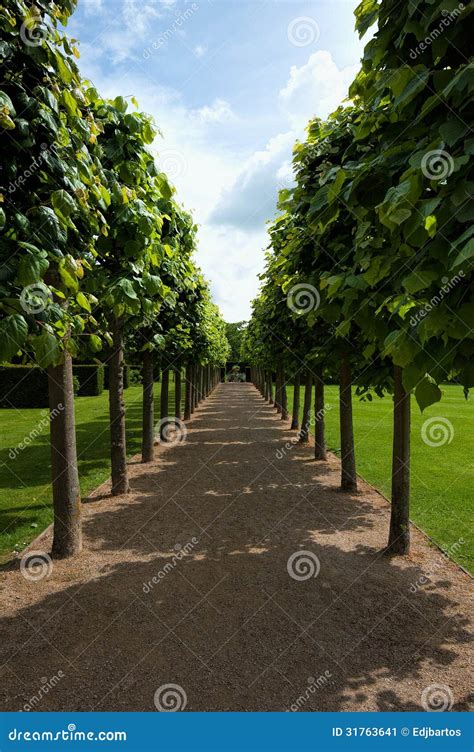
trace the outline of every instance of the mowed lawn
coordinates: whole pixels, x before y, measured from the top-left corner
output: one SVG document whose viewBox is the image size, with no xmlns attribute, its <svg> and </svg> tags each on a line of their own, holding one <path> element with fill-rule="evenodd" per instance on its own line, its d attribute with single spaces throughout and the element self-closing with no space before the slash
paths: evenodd
<svg viewBox="0 0 474 752">
<path fill-rule="evenodd" d="M 40 409 L 0 409 L 0 561 L 10 558 L 14 550 L 20 550 L 45 528 L 52 520 L 50 473 L 49 424 L 44 418 L 46 412 Z M 82 497 L 86 495 L 110 476 L 108 409 L 108 391 L 104 390 L 101 396 L 76 398 L 76 418 L 78 463 Z M 132 385 L 124 391 L 127 411 L 127 452 L 131 456 L 141 451 L 142 386 Z M 19 446 L 32 431 L 36 432 L 40 424 L 44 424 L 36 438 L 12 459 L 9 455 L 11 449 Z M 155 383 L 155 414 L 159 420 L 160 383 Z M 174 383 L 170 380 L 170 414 L 174 414 Z"/>
<path fill-rule="evenodd" d="M 461 386 L 442 386 L 443 396 L 441 401 L 427 409 L 421 414 L 416 401 L 412 398 L 411 465 L 411 519 L 443 548 L 449 550 L 450 557 L 474 573 L 473 504 L 474 472 L 472 439 L 474 435 L 474 402 L 472 398 L 466 401 Z M 354 394 L 353 401 L 357 470 L 360 475 L 389 498 L 391 486 L 392 400 L 390 394 L 382 399 L 375 397 L 372 402 L 361 402 Z M 338 390 L 336 386 L 328 386 L 325 391 L 325 401 L 329 407 L 326 416 L 326 439 L 329 448 L 337 453 L 340 447 L 339 431 Z M 431 447 L 422 440 L 422 428 L 426 421 L 433 418 L 440 418 L 451 441 Z M 445 435 L 435 428 L 441 422 L 437 420 L 425 426 L 426 437 L 432 441 Z M 289 409 L 292 405 L 293 387 L 288 388 Z M 301 389 L 301 405 L 303 398 L 303 389 Z"/>
<path fill-rule="evenodd" d="M 411 518 L 456 560 L 469 570 L 474 571 L 472 523 L 472 490 L 474 483 L 474 471 L 472 457 L 472 437 L 474 433 L 474 409 L 472 400 L 466 401 L 459 387 L 443 387 L 443 400 L 421 414 L 414 400 L 412 407 L 412 505 Z M 18 446 L 39 424 L 45 413 L 39 409 L 21 410 L 2 410 L 0 414 L 0 559 L 8 559 L 14 550 L 20 550 L 52 521 L 49 449 L 49 426 L 45 425 L 39 435 L 12 460 L 8 450 Z M 357 464 L 359 474 L 389 498 L 392 431 L 392 402 L 390 396 L 370 402 L 361 402 L 354 395 L 354 415 Z M 76 399 L 77 437 L 81 490 L 83 497 L 108 478 L 109 468 L 108 391 L 97 397 L 80 397 Z M 129 386 L 125 393 L 127 409 L 127 448 L 130 456 L 141 452 L 141 386 Z M 339 448 L 338 407 L 337 386 L 326 387 L 326 426 L 328 446 L 337 453 Z M 422 439 L 422 425 L 430 418 L 442 418 L 452 440 L 439 446 L 429 446 Z M 155 386 L 155 409 L 158 417 L 160 386 L 159 382 Z M 170 414 L 174 403 L 174 388 L 170 382 Z M 287 390 L 291 407 L 292 387 Z"/>
</svg>

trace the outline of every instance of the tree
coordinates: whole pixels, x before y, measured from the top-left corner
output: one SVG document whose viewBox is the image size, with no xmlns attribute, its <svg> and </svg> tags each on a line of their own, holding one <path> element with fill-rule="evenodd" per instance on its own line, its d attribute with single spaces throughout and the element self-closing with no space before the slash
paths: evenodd
<svg viewBox="0 0 474 752">
<path fill-rule="evenodd" d="M 147 147 L 153 140 L 156 133 L 149 117 L 137 112 L 129 114 L 127 101 L 120 96 L 112 101 L 102 100 L 92 88 L 89 92 L 101 130 L 100 140 L 106 159 L 105 165 L 110 197 L 105 214 L 110 229 L 107 235 L 102 234 L 98 240 L 94 254 L 94 274 L 91 290 L 101 296 L 101 311 L 109 334 L 110 354 L 108 358 L 109 372 L 109 402 L 111 449 L 112 495 L 128 493 L 128 476 L 126 458 L 125 410 L 123 391 L 124 336 L 136 317 L 146 318 L 153 315 L 168 292 L 158 273 L 168 250 L 161 243 L 163 216 L 158 207 L 160 198 L 169 198 L 171 190 L 166 178 L 158 172 L 154 159 Z"/>
<path fill-rule="evenodd" d="M 80 341 L 93 301 L 83 286 L 83 279 L 90 267 L 87 259 L 92 251 L 94 237 L 107 229 L 102 212 L 109 198 L 100 161 L 93 153 L 98 131 L 87 92 L 83 88 L 73 57 L 78 52 L 57 28 L 59 23 L 65 25 L 74 3 L 58 0 L 48 13 L 43 4 L 26 9 L 23 3 L 7 0 L 0 15 L 2 61 L 2 80 L 0 92 L 0 125 L 5 132 L 0 147 L 4 184 L 1 190 L 0 225 L 0 253 L 2 261 L 0 316 L 0 360 L 8 362 L 21 358 L 48 370 L 49 397 L 52 414 L 56 416 L 51 422 L 52 480 L 54 514 L 53 556 L 68 557 L 81 549 L 80 501 L 76 454 L 72 378 L 72 357 L 81 349 Z"/>
<path fill-rule="evenodd" d="M 247 321 L 239 321 L 241 322 L 230 323 L 226 323 L 226 335 L 231 349 L 229 357 L 230 361 L 237 361 L 241 360 L 242 337 L 247 325 Z"/>
</svg>

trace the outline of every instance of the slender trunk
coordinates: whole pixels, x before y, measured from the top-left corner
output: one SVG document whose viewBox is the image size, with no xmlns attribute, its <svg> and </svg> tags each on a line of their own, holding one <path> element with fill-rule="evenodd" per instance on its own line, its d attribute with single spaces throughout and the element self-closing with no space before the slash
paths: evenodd
<svg viewBox="0 0 474 752">
<path fill-rule="evenodd" d="M 281 375 L 281 384 L 280 388 L 281 398 L 281 420 L 288 420 L 289 418 L 288 405 L 286 384 L 286 380 L 285 373 L 282 366 Z"/>
<path fill-rule="evenodd" d="M 312 372 L 308 369 L 306 372 L 304 400 L 302 422 L 298 440 L 303 443 L 307 443 L 309 440 L 309 433 L 311 418 L 312 392 L 313 386 L 313 377 Z"/>
<path fill-rule="evenodd" d="M 69 353 L 65 352 L 63 362 L 56 366 L 48 366 L 48 382 L 50 417 L 51 465 L 54 516 L 54 531 L 52 553 L 54 558 L 64 558 L 72 556 L 80 552 L 82 548 L 81 515 L 81 504 L 77 466 L 72 359 Z"/>
<path fill-rule="evenodd" d="M 315 460 L 326 460 L 327 458 L 325 438 L 325 412 L 324 389 L 324 383 L 320 374 L 317 374 L 315 378 Z"/>
<path fill-rule="evenodd" d="M 175 417 L 180 421 L 182 417 L 181 405 L 182 397 L 182 379 L 181 366 L 175 372 Z"/>
<path fill-rule="evenodd" d="M 190 420 L 191 414 L 192 388 L 192 367 L 189 363 L 186 365 L 185 380 L 185 397 L 184 420 L 186 421 Z"/>
<path fill-rule="evenodd" d="M 198 366 L 198 403 L 199 405 L 203 398 L 203 368 L 202 366 Z"/>
<path fill-rule="evenodd" d="M 112 495 L 126 494 L 129 490 L 128 472 L 126 461 L 126 444 L 124 390 L 123 340 L 123 323 L 120 317 L 115 317 L 112 325 L 113 333 L 113 352 L 109 362 L 109 408 L 110 422 L 111 456 Z"/>
<path fill-rule="evenodd" d="M 280 370 L 277 366 L 276 372 L 275 395 L 275 407 L 278 414 L 281 414 L 282 410 L 281 401 L 282 396 L 281 393 L 281 385 Z"/>
<path fill-rule="evenodd" d="M 353 428 L 351 370 L 347 356 L 343 356 L 341 360 L 340 369 L 340 431 L 341 453 L 341 490 L 353 492 L 357 490 L 357 480 Z"/>
<path fill-rule="evenodd" d="M 191 414 L 194 413 L 196 407 L 197 401 L 197 388 L 196 384 L 197 372 L 197 367 L 194 363 L 191 367 Z"/>
<path fill-rule="evenodd" d="M 160 411 L 160 440 L 166 442 L 166 431 L 169 415 L 169 368 L 165 366 L 162 370 L 161 379 Z"/>
<path fill-rule="evenodd" d="M 269 402 L 271 406 L 274 402 L 273 397 L 273 373 L 271 369 L 267 371 L 268 384 L 269 392 Z"/>
<path fill-rule="evenodd" d="M 142 373 L 143 391 L 143 417 L 142 440 L 142 463 L 152 462 L 154 458 L 154 374 L 153 353 L 146 349 L 143 353 Z"/>
<path fill-rule="evenodd" d="M 405 391 L 402 380 L 402 368 L 395 366 L 394 371 L 394 410 L 393 433 L 392 482 L 390 529 L 387 553 L 401 555 L 409 552 L 410 544 L 409 510 L 410 492 L 410 394 Z"/>
<path fill-rule="evenodd" d="M 295 375 L 294 382 L 293 402 L 292 409 L 292 418 L 291 429 L 296 431 L 299 427 L 299 418 L 300 396 L 300 374 L 299 372 Z"/>
</svg>

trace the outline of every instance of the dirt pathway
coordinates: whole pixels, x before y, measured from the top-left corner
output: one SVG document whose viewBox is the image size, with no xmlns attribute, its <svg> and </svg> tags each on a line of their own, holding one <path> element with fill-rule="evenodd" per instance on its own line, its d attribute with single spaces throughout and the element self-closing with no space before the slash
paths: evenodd
<svg viewBox="0 0 474 752">
<path fill-rule="evenodd" d="M 76 561 L 55 561 L 50 576 L 30 582 L 18 570 L 1 572 L 0 709 L 71 710 L 155 710 L 155 692 L 166 684 L 174 684 L 187 710 L 418 710 L 425 702 L 441 702 L 458 710 L 468 708 L 468 648 L 469 578 L 413 531 L 413 554 L 406 560 L 390 561 L 380 555 L 388 529 L 388 506 L 369 486 L 358 497 L 338 493 L 339 462 L 314 463 L 311 448 L 284 444 L 294 436 L 249 384 L 221 384 L 194 415 L 184 444 L 161 448 L 153 466 L 131 465 L 131 494 L 111 499 L 103 490 L 85 504 L 85 551 Z M 173 699 L 163 689 L 156 697 L 164 703 Z M 36 544 L 47 551 L 48 539 Z M 431 582 L 422 580 L 431 571 Z"/>
</svg>

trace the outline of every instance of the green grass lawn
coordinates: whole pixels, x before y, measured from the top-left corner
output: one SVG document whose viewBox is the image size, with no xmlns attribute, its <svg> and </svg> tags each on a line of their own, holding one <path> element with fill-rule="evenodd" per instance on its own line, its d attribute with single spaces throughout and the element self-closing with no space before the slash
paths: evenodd
<svg viewBox="0 0 474 752">
<path fill-rule="evenodd" d="M 49 423 L 43 419 L 44 427 L 32 443 L 11 459 L 8 450 L 19 445 L 41 422 L 46 412 L 40 409 L 1 409 L 0 414 L 0 560 L 8 559 L 14 550 L 20 550 L 45 528 L 52 520 L 50 470 Z M 76 397 L 76 412 L 77 446 L 81 492 L 83 497 L 107 479 L 110 472 L 108 414 L 108 391 L 104 391 L 99 397 Z M 141 452 L 141 428 L 142 386 L 131 385 L 125 392 L 127 411 L 127 451 L 130 456 Z M 155 383 L 155 414 L 159 417 L 160 383 Z M 174 402 L 174 383 L 170 380 L 170 412 Z"/>
<path fill-rule="evenodd" d="M 411 467 L 411 519 L 429 535 L 444 549 L 450 549 L 450 555 L 467 569 L 474 571 L 474 561 L 472 525 L 472 489 L 474 485 L 474 467 L 472 459 L 472 438 L 474 434 L 474 400 L 465 401 L 461 387 L 444 385 L 442 401 L 421 412 L 412 398 Z M 372 403 L 362 402 L 354 396 L 353 401 L 357 472 L 389 498 L 391 485 L 392 403 L 390 395 L 382 399 L 375 397 Z M 325 401 L 330 407 L 326 415 L 326 440 L 329 448 L 337 453 L 340 447 L 339 431 L 338 390 L 336 386 L 330 386 L 326 388 Z M 422 427 L 425 421 L 434 417 L 440 417 L 449 421 L 452 427 L 452 441 L 439 446 L 429 446 L 422 439 Z M 292 404 L 293 391 L 292 386 L 288 390 L 289 408 Z M 301 404 L 304 396 L 301 389 Z"/>
<path fill-rule="evenodd" d="M 412 519 L 441 546 L 451 550 L 451 557 L 473 572 L 472 508 L 469 504 L 469 490 L 473 488 L 474 474 L 469 440 L 474 434 L 474 410 L 472 400 L 466 402 L 459 387 L 444 387 L 442 401 L 426 410 L 422 417 L 414 400 L 412 410 Z M 35 440 L 12 460 L 9 456 L 9 448 L 18 446 L 41 420 L 43 413 L 40 409 L 18 410 L 1 409 L 0 417 L 2 427 L 0 438 L 0 558 L 8 558 L 15 549 L 20 550 L 52 521 L 50 482 L 49 425 L 45 426 Z M 357 462 L 360 475 L 386 495 L 390 496 L 390 476 L 392 429 L 392 403 L 390 397 L 368 403 L 354 398 L 354 415 Z M 109 477 L 108 391 L 98 397 L 81 397 L 76 399 L 77 441 L 82 496 L 86 495 Z M 129 455 L 139 454 L 141 442 L 141 386 L 131 386 L 125 393 L 127 409 L 127 446 Z M 453 427 L 452 442 L 432 448 L 422 441 L 421 430 L 425 420 L 438 416 L 447 419 Z M 337 454 L 339 442 L 337 387 L 326 387 L 326 403 L 331 407 L 326 416 L 327 444 Z M 159 415 L 160 384 L 155 384 L 155 413 Z M 170 409 L 174 402 L 174 389 L 170 382 Z M 291 406 L 292 388 L 287 392 Z"/>
</svg>

